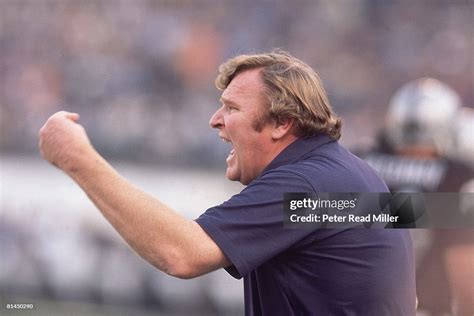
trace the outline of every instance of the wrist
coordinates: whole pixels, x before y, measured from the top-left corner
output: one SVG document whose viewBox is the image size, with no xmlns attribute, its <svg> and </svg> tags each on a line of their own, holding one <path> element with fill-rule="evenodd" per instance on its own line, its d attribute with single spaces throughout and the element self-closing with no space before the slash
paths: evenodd
<svg viewBox="0 0 474 316">
<path fill-rule="evenodd" d="M 100 163 L 103 159 L 98 153 L 92 146 L 84 146 L 84 147 L 72 154 L 70 159 L 67 159 L 61 169 L 70 176 L 74 178 L 74 177 L 83 173 L 87 173 L 91 168 L 93 168 Z"/>
</svg>

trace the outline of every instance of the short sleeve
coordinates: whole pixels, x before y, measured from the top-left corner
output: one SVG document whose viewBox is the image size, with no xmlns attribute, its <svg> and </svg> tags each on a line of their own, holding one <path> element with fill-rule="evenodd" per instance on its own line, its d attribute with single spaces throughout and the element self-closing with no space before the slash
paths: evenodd
<svg viewBox="0 0 474 316">
<path fill-rule="evenodd" d="M 251 183 L 241 192 L 222 204 L 209 209 L 199 217 L 196 221 L 210 236 L 224 253 L 233 265 L 225 269 L 234 277 L 239 278 L 243 277 L 262 264 L 291 247 L 291 246 L 311 233 L 312 229 L 289 229 L 283 227 L 284 214 L 283 209 L 283 194 L 287 192 L 313 192 L 311 185 L 301 176 L 291 172 L 276 170 L 265 174 Z"/>
</svg>

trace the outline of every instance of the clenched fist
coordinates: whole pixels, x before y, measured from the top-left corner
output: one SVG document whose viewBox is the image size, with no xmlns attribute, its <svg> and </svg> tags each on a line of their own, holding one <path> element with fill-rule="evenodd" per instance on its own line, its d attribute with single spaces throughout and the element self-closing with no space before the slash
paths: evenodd
<svg viewBox="0 0 474 316">
<path fill-rule="evenodd" d="M 63 111 L 59 111 L 50 117 L 39 131 L 39 147 L 42 156 L 51 163 L 61 169 L 67 172 L 73 170 L 82 157 L 94 151 L 94 150 L 83 127 L 77 123 L 80 114 Z"/>
</svg>

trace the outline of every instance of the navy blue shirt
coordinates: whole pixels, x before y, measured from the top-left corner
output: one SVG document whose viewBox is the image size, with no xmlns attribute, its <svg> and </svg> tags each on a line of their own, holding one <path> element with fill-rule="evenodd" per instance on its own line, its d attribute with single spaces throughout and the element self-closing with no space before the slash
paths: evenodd
<svg viewBox="0 0 474 316">
<path fill-rule="evenodd" d="M 307 139 L 298 139 L 281 152 L 267 167 L 258 178 L 253 181 L 241 192 L 222 204 L 209 209 L 196 220 L 218 245 L 232 263 L 226 270 L 236 278 L 244 277 L 245 312 L 249 315 L 415 315 L 415 282 L 413 249 L 408 231 L 400 229 L 283 229 L 283 193 L 288 192 L 388 192 L 386 185 L 367 164 L 326 136 L 317 136 Z"/>
</svg>

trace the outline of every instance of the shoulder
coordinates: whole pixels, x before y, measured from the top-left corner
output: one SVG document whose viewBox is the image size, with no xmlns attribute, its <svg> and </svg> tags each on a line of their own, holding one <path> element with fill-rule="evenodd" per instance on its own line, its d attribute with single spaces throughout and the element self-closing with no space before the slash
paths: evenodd
<svg viewBox="0 0 474 316">
<path fill-rule="evenodd" d="M 300 161 L 288 167 L 309 181 L 313 187 L 322 192 L 385 192 L 387 188 L 384 182 L 374 169 L 366 162 L 336 142 L 327 144 L 327 148 L 315 152 L 305 157 Z"/>
</svg>

